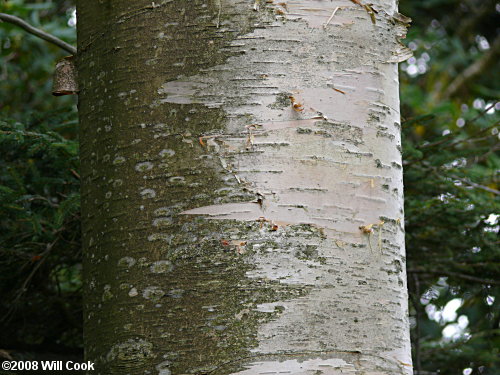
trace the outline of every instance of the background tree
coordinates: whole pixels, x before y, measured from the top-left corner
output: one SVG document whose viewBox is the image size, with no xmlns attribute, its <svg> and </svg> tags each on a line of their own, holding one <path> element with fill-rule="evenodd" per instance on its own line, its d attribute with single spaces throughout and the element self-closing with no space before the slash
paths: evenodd
<svg viewBox="0 0 500 375">
<path fill-rule="evenodd" d="M 401 82 L 404 124 L 406 231 L 413 327 L 414 363 L 421 373 L 464 374 L 493 374 L 498 372 L 498 279 L 497 220 L 492 213 L 497 213 L 498 159 L 495 153 L 498 143 L 498 111 L 493 111 L 498 95 L 498 63 L 491 57 L 498 48 L 498 6 L 492 1 L 423 0 L 418 2 L 406 0 L 399 3 L 403 13 L 414 18 L 406 43 L 414 50 L 415 58 L 402 65 Z M 79 285 L 79 254 L 78 199 L 72 200 L 62 225 L 54 225 L 64 197 L 78 192 L 75 152 L 76 113 L 73 107 L 61 103 L 69 98 L 50 98 L 50 79 L 54 63 L 64 53 L 11 25 L 0 23 L 2 78 L 0 82 L 1 127 L 0 144 L 1 221 L 0 226 L 1 323 L 0 348 L 15 358 L 47 358 L 47 352 L 78 353 L 81 343 Z M 71 12 L 69 1 L 5 1 L 0 6 L 0 11 L 14 14 L 70 42 L 74 41 L 74 30 L 66 26 Z M 440 319 L 441 309 L 458 298 L 463 302 L 454 320 Z M 456 91 L 445 100 L 445 90 L 465 72 L 475 72 Z M 59 240 L 45 252 L 57 236 L 67 238 L 74 244 Z M 25 192 L 45 199 L 23 200 Z M 463 333 L 443 340 L 443 327 L 448 338 L 452 332 Z M 50 181 L 51 190 L 44 189 L 45 181 Z M 52 300 L 64 301 L 64 309 Z M 41 204 L 54 199 L 58 198 L 55 204 Z M 27 279 L 26 290 L 20 293 Z M 469 324 L 464 327 L 465 315 Z"/>
</svg>

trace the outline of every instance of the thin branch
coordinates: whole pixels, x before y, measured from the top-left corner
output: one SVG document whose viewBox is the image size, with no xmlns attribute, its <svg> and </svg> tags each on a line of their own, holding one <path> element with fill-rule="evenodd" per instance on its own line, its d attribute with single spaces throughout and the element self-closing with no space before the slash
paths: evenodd
<svg viewBox="0 0 500 375">
<path fill-rule="evenodd" d="M 433 275 L 437 275 L 455 277 L 470 281 L 471 281 L 483 284 L 500 285 L 500 281 L 488 279 L 479 278 L 474 276 L 469 275 L 450 271 L 437 271 L 417 269 L 408 269 L 406 273 L 428 274 Z"/>
<path fill-rule="evenodd" d="M 417 146 L 417 148 L 427 148 L 432 147 L 448 142 L 454 138 L 451 133 L 443 139 L 431 143 L 427 143 Z M 477 116 L 470 120 L 467 120 L 465 124 L 470 124 L 474 123 L 477 119 L 481 117 L 494 107 L 496 106 L 496 101 L 483 109 Z M 488 131 L 498 126 L 500 123 L 497 121 L 491 125 L 486 128 L 481 129 L 474 135 L 478 135 Z M 448 145 L 445 145 L 445 147 L 451 147 L 464 142 L 468 142 L 470 138 L 460 139 L 454 141 Z"/>
<path fill-rule="evenodd" d="M 47 258 L 47 254 L 51 251 L 53 247 L 59 239 L 59 237 L 57 237 L 54 241 L 46 245 L 46 250 L 39 256 L 41 257 L 35 265 L 30 273 L 23 283 L 17 294 L 16 298 L 14 299 L 13 304 L 15 304 L 22 296 L 27 290 L 27 288 L 31 280 L 36 273 L 36 272 L 45 261 Z"/>
<path fill-rule="evenodd" d="M 480 331 L 476 333 L 471 333 L 469 337 L 465 341 L 463 338 L 452 343 L 445 345 L 434 345 L 425 351 L 425 355 L 428 357 L 434 353 L 445 352 L 449 353 L 451 349 L 452 350 L 459 348 L 466 343 L 470 344 L 473 340 L 482 339 L 484 340 L 484 337 L 496 337 L 500 333 L 500 329 L 485 329 L 487 330 Z"/>
<path fill-rule="evenodd" d="M 491 155 L 496 153 L 500 148 L 500 142 L 497 142 L 496 144 L 491 147 L 490 148 L 489 150 L 482 155 L 478 156 L 475 157 L 473 163 L 472 161 L 468 164 L 478 164 L 483 162 Z"/>
<path fill-rule="evenodd" d="M 451 175 L 450 176 L 450 177 L 475 188 L 479 189 L 492 193 L 496 195 L 500 195 L 500 191 L 497 190 L 480 184 L 475 183 L 467 179 L 458 177 L 459 176 Z"/>
<path fill-rule="evenodd" d="M 3 21 L 16 25 L 22 28 L 28 32 L 57 46 L 70 53 L 74 56 L 77 52 L 77 49 L 71 45 L 54 36 L 34 27 L 18 17 L 3 13 L 0 13 L 0 22 Z"/>
<path fill-rule="evenodd" d="M 463 39 L 469 38 L 475 34 L 470 30 L 476 30 L 479 23 L 483 21 L 484 18 L 490 15 L 492 11 L 494 11 L 496 0 L 483 0 L 483 3 L 476 8 L 472 10 L 471 15 L 464 20 L 457 29 L 457 36 Z M 451 22 L 455 22 L 458 17 L 460 18 L 464 17 L 460 15 L 456 15 L 456 17 L 450 17 Z M 458 6 L 457 9 L 461 9 Z"/>
<path fill-rule="evenodd" d="M 476 120 L 482 117 L 489 111 L 496 106 L 496 103 L 493 103 L 488 106 L 484 106 L 486 107 L 477 115 L 472 119 L 467 121 L 466 119 L 466 124 L 474 123 Z"/>
<path fill-rule="evenodd" d="M 474 78 L 487 70 L 489 66 L 497 61 L 500 50 L 500 36 L 497 36 L 491 46 L 489 50 L 485 52 L 482 56 L 468 67 L 452 81 L 441 96 L 441 99 L 447 99 L 455 95 Z"/>
</svg>

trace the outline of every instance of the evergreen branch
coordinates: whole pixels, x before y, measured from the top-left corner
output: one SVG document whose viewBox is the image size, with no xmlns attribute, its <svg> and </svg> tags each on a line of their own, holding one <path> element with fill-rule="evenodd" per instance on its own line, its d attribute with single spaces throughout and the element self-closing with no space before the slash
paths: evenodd
<svg viewBox="0 0 500 375">
<path fill-rule="evenodd" d="M 22 28 L 26 31 L 57 46 L 73 55 L 77 54 L 77 49 L 71 45 L 52 35 L 44 31 L 34 27 L 23 20 L 15 16 L 3 13 L 0 13 L 0 22 L 2 21 L 10 23 L 18 26 Z"/>
</svg>

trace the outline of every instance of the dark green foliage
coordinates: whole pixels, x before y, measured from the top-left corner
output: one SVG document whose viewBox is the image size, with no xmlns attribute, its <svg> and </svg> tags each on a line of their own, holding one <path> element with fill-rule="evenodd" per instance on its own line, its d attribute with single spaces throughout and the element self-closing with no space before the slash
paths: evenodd
<svg viewBox="0 0 500 375">
<path fill-rule="evenodd" d="M 500 346 L 500 277 L 500 249 L 498 239 L 498 219 L 490 214 L 499 214 L 498 171 L 500 166 L 498 128 L 500 117 L 498 102 L 499 93 L 498 45 L 500 17 L 493 0 L 475 1 L 437 0 L 405 1 L 401 4 L 402 12 L 412 17 L 414 21 L 407 42 L 414 49 L 415 59 L 402 64 L 401 89 L 404 140 L 406 237 L 408 258 L 408 280 L 410 291 L 410 311 L 413 323 L 412 333 L 413 355 L 416 373 L 427 374 L 462 374 L 465 368 L 471 374 L 500 374 L 499 350 Z M 447 321 L 439 318 L 439 310 L 458 297 L 463 301 L 455 320 Z M 447 325 L 464 324 L 466 316 L 469 324 L 461 334 L 447 340 L 443 340 L 442 331 Z M 467 68 L 482 61 L 487 61 L 474 75 L 467 78 Z M 462 79 L 462 84 L 451 93 L 448 88 Z"/>
<path fill-rule="evenodd" d="M 82 348 L 81 300 L 79 199 L 77 121 L 75 97 L 56 98 L 51 95 L 53 66 L 66 53 L 13 25 L 0 22 L 0 296 L 0 350 L 6 350 L 15 359 L 64 359 L 73 354 L 81 356 Z M 0 11 L 18 16 L 30 23 L 69 42 L 75 42 L 75 29 L 67 27 L 70 1 L 1 1 Z"/>
<path fill-rule="evenodd" d="M 500 166 L 498 156 L 490 152 L 498 142 L 497 134 L 492 135 L 490 129 L 484 131 L 477 125 L 478 135 L 474 137 L 459 132 L 455 135 L 447 137 L 436 137 L 430 143 L 417 146 L 411 141 L 412 125 L 406 127 L 405 157 L 406 217 L 409 283 L 412 296 L 411 304 L 414 316 L 419 308 L 420 318 L 414 332 L 413 342 L 419 339 L 422 368 L 428 370 L 440 369 L 443 374 L 459 374 L 464 368 L 484 366 L 483 374 L 493 374 L 500 371 L 498 360 L 499 336 L 499 278 L 500 252 L 498 244 L 498 221 L 494 221 L 489 215 L 498 211 L 498 195 L 488 191 L 498 187 L 492 172 Z M 419 296 L 429 290 L 437 290 L 436 299 L 424 302 L 441 307 L 454 298 L 461 298 L 465 303 L 456 313 L 467 316 L 469 323 L 466 330 L 470 338 L 444 343 L 441 334 L 443 327 L 428 320 Z M 446 283 L 440 288 L 434 287 L 440 277 L 446 277 Z M 488 296 L 494 296 L 496 301 L 490 306 L 487 302 Z"/>
<path fill-rule="evenodd" d="M 59 111 L 25 118 L 24 122 L 0 119 L 0 148 L 2 152 L 0 163 L 0 291 L 2 297 L 0 304 L 2 333 L 0 340 L 0 348 L 14 348 L 18 350 L 40 350 L 58 352 L 80 350 L 81 344 L 80 259 L 79 186 L 78 173 L 78 143 L 74 136 L 76 125 L 76 114 L 72 108 L 64 108 Z"/>
</svg>

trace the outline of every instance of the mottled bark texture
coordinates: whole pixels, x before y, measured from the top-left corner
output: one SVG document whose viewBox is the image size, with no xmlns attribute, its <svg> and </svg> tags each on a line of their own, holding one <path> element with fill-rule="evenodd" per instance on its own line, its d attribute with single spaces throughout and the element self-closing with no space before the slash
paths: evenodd
<svg viewBox="0 0 500 375">
<path fill-rule="evenodd" d="M 397 40 L 405 34 L 406 20 L 396 12 L 395 0 L 376 0 L 370 9 L 349 0 L 190 0 L 120 0 L 79 0 L 78 5 L 78 60 L 80 95 L 82 189 L 85 295 L 85 342 L 87 359 L 96 362 L 97 374 L 216 374 L 347 374 L 411 374 L 404 250 L 402 178 L 397 63 L 408 56 Z"/>
</svg>

